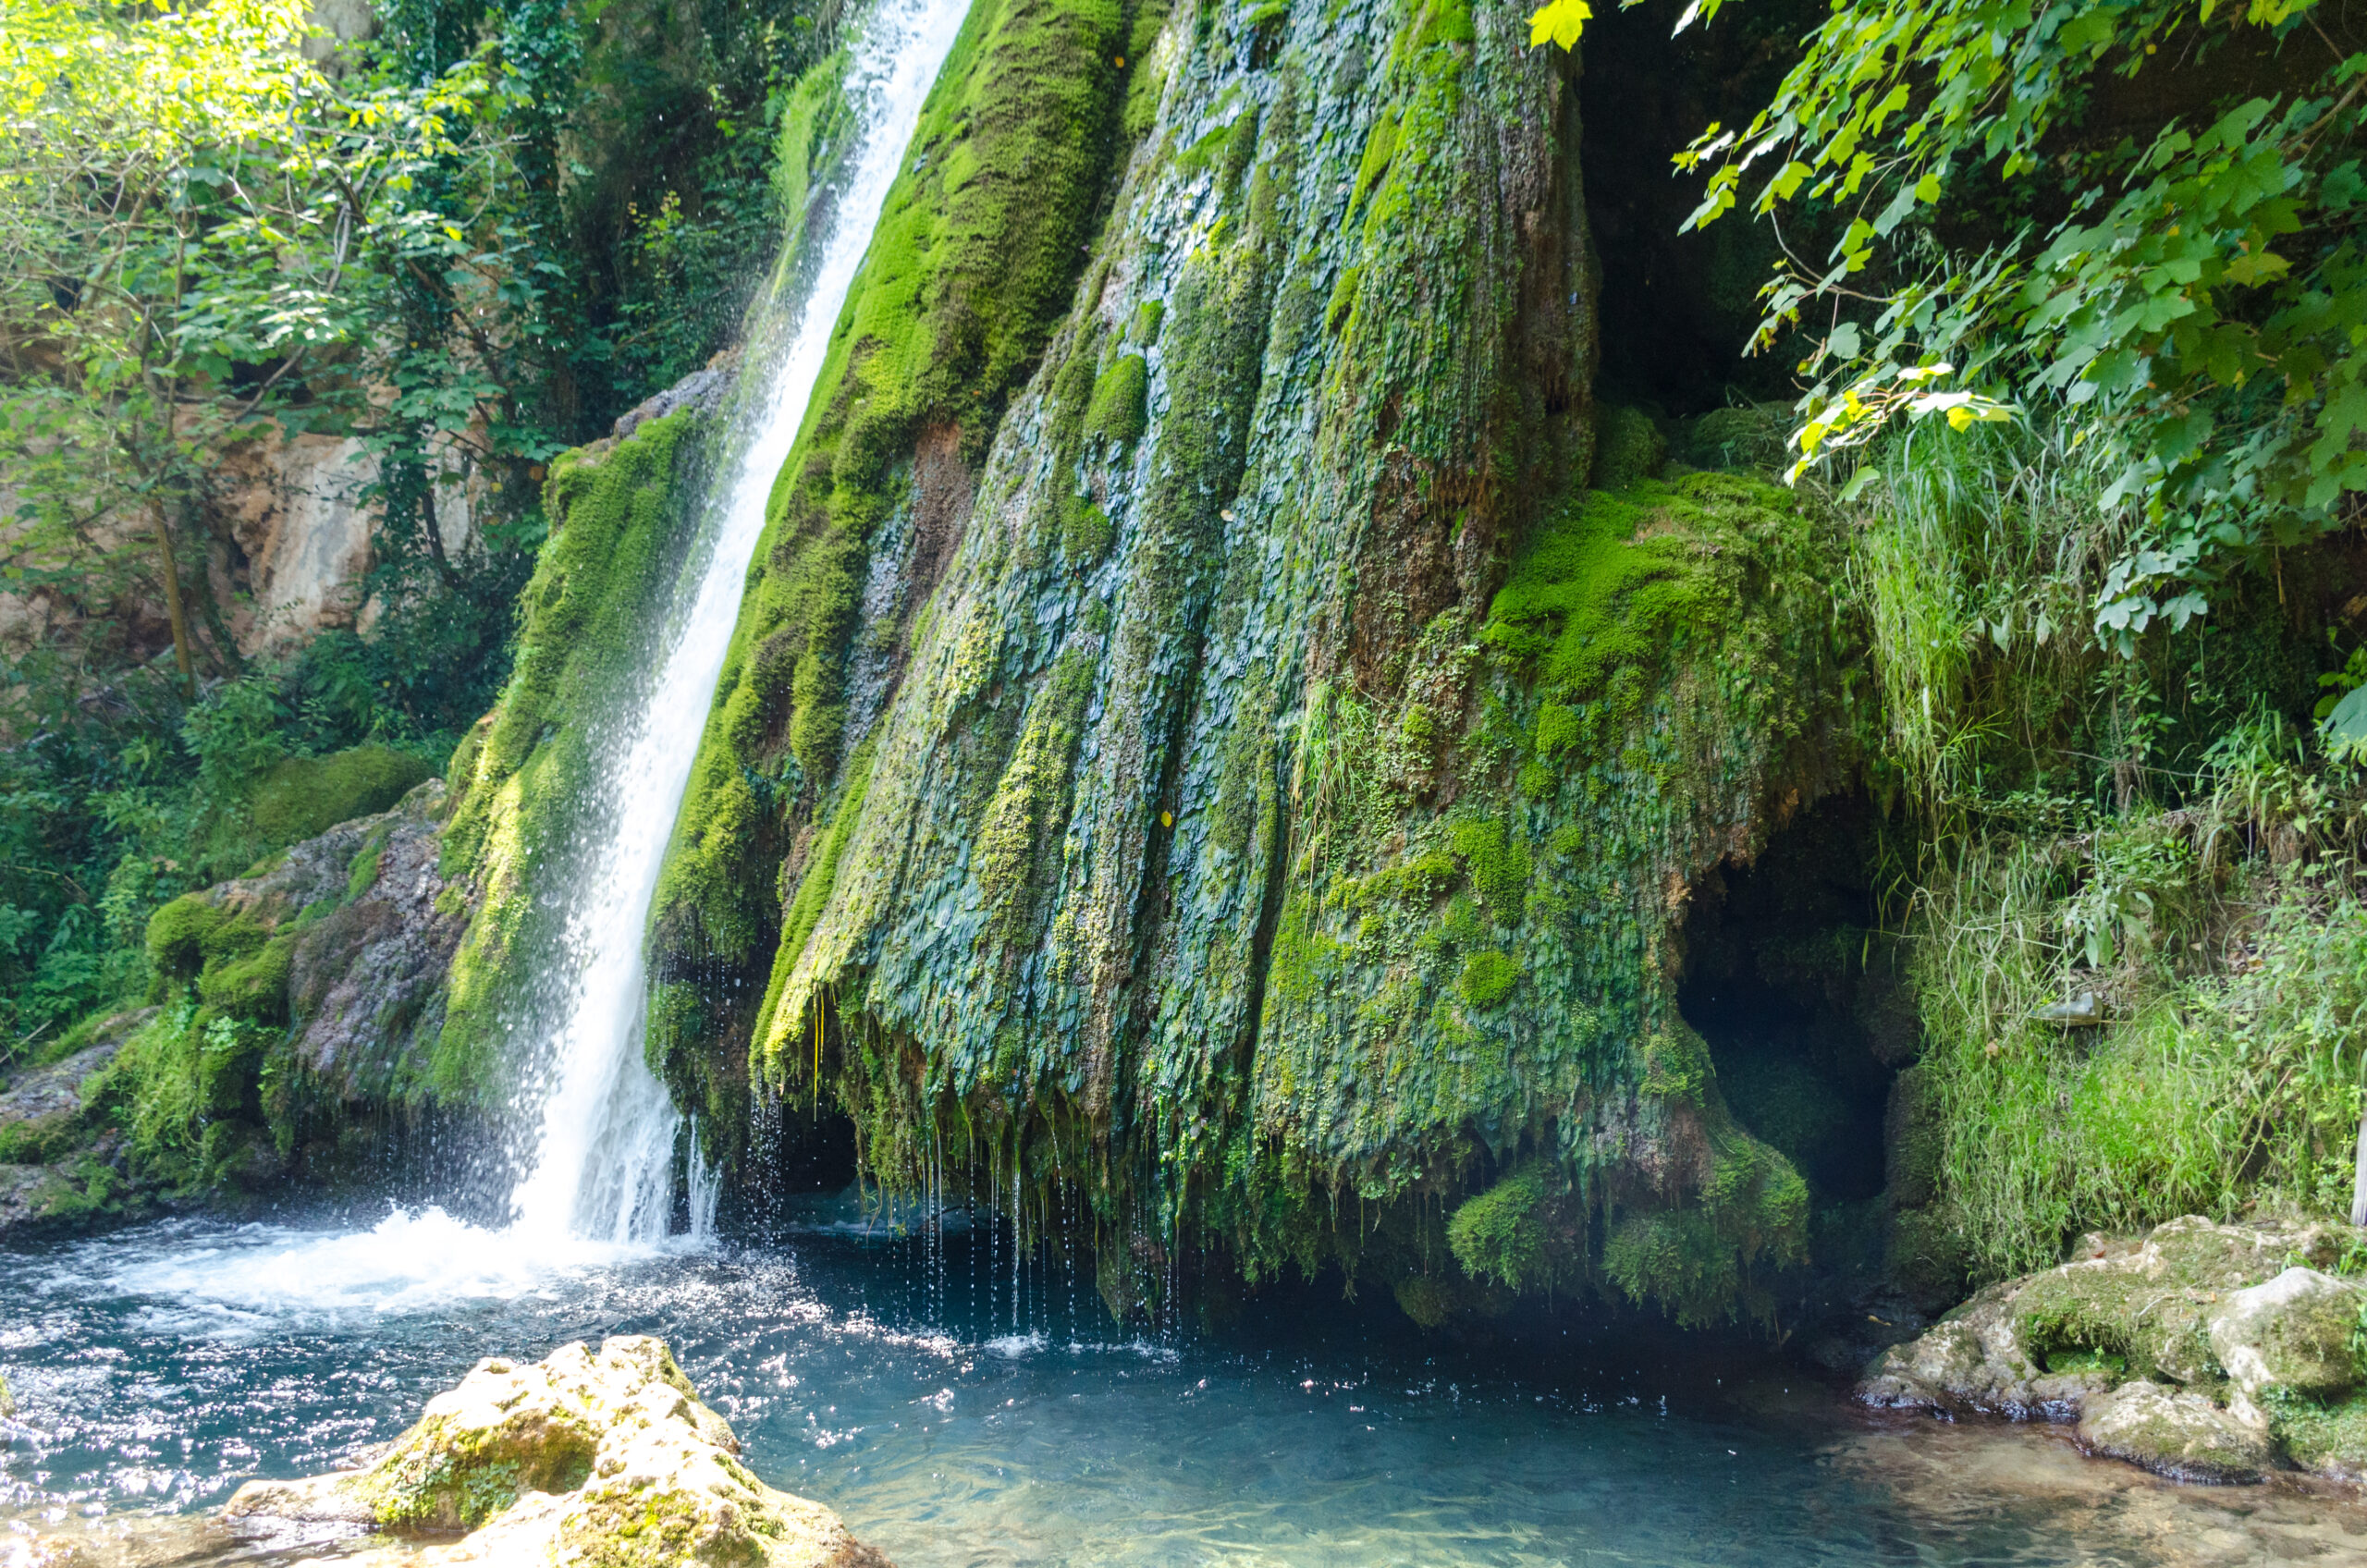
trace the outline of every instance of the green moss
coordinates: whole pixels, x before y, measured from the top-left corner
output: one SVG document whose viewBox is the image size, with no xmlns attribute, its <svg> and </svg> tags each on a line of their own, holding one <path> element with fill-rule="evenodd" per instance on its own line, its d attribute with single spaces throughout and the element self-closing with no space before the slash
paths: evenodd
<svg viewBox="0 0 2367 1568">
<path fill-rule="evenodd" d="M 2278 1389 L 2268 1390 L 2263 1397 L 2273 1430 L 2291 1460 L 2306 1468 L 2355 1477 L 2367 1473 L 2367 1394 L 2356 1394 L 2345 1400 L 2326 1402 L 2307 1399 Z"/>
<path fill-rule="evenodd" d="M 1142 354 L 1122 354 L 1096 381 L 1083 427 L 1087 441 L 1129 447 L 1141 437 L 1147 422 L 1147 361 Z"/>
<path fill-rule="evenodd" d="M 286 845 L 312 838 L 337 824 L 386 810 L 416 785 L 434 776 L 434 769 L 420 757 L 382 745 L 363 745 L 323 757 L 284 759 L 264 774 L 251 799 L 254 822 L 274 845 Z"/>
<path fill-rule="evenodd" d="M 1659 477 L 1667 459 L 1667 444 L 1654 422 L 1639 409 L 1611 404 L 1599 411 L 1592 487 L 1608 491 L 1626 490 L 1639 483 Z"/>
<path fill-rule="evenodd" d="M 1130 145 L 1142 140 L 1151 129 L 1166 83 L 1165 74 L 1155 69 L 1150 56 L 1171 9 L 1166 0 L 1140 0 L 1136 6 L 1123 59 L 1129 73 L 1121 123 L 1121 137 Z"/>
<path fill-rule="evenodd" d="M 1573 704 L 1611 694 L 1623 713 L 1637 709 L 1653 675 L 1666 668 L 1673 653 L 1713 639 L 1731 624 L 1738 606 L 1723 593 L 1710 564 L 1723 548 L 1748 545 L 1748 536 L 1794 508 L 1792 499 L 1772 486 L 1727 475 L 1691 474 L 1666 484 L 1645 480 L 1617 493 L 1591 492 L 1551 520 L 1522 555 L 1495 600 L 1484 636 L 1491 644 L 1534 665 L 1560 702 Z M 1557 741 L 1565 748 L 1573 737 L 1557 729 Z"/>
<path fill-rule="evenodd" d="M 69 1151 L 77 1140 L 74 1116 L 67 1114 L 0 1124 L 0 1165 L 46 1165 Z"/>
<path fill-rule="evenodd" d="M 1637 1304 L 1656 1303 L 1683 1327 L 1703 1327 L 1742 1317 L 1767 1317 L 1773 1312 L 1773 1296 L 1754 1276 L 1756 1267 L 1797 1265 L 1807 1257 L 1809 1207 L 1807 1185 L 1782 1155 L 1711 1117 L 1712 1170 L 1693 1207 L 1630 1214 L 1613 1230 L 1605 1245 L 1602 1267 L 1609 1279 Z"/>
<path fill-rule="evenodd" d="M 1566 1248 L 1557 1244 L 1551 1198 L 1545 1170 L 1532 1166 L 1507 1178 L 1458 1207 L 1447 1224 L 1447 1238 L 1455 1259 L 1473 1279 L 1494 1281 L 1515 1291 L 1542 1290 L 1552 1281 L 1557 1264 L 1567 1264 Z"/>
<path fill-rule="evenodd" d="M 1706 1047 L 1690 1027 L 1679 1026 L 1655 1034 L 1645 1042 L 1643 1053 L 1645 1070 L 1640 1086 L 1644 1094 L 1654 1097 L 1699 1105 L 1713 1072 Z"/>
<path fill-rule="evenodd" d="M 779 1054 L 798 1020 L 776 1016 L 784 983 L 802 955 L 833 888 L 846 845 L 860 819 L 872 772 L 873 747 L 861 748 L 849 768 L 846 787 L 787 913 L 766 997 L 759 1012 L 754 1036 L 761 1043 L 763 1058 L 777 1077 L 780 1072 Z"/>
<path fill-rule="evenodd" d="M 778 947 L 781 913 L 769 883 L 791 820 L 813 810 L 840 773 L 847 717 L 845 692 L 862 586 L 877 531 L 909 501 L 917 444 L 927 431 L 957 434 L 963 461 L 977 462 L 1007 400 L 1034 368 L 1071 298 L 1085 241 L 1111 165 L 1133 15 L 1116 0 L 1060 0 L 1039 7 L 1001 0 L 974 7 L 924 111 L 905 170 L 890 191 L 862 275 L 850 291 L 803 429 L 771 496 L 764 537 L 658 891 L 656 926 L 661 949 L 750 967 Z M 1116 371 L 1100 429 L 1122 436 L 1131 416 L 1123 392 L 1139 369 Z M 1102 529 L 1081 508 L 1060 529 L 1074 555 L 1091 554 Z"/>
<path fill-rule="evenodd" d="M 1014 941 L 1025 928 L 1036 888 L 1057 870 L 1058 845 L 1066 827 L 1070 780 L 1094 679 L 1093 660 L 1081 650 L 1064 655 L 1034 710 L 981 821 L 971 873 L 989 910 L 987 928 L 997 943 Z"/>
<path fill-rule="evenodd" d="M 269 937 L 250 953 L 224 957 L 206 965 L 198 982 L 199 995 L 207 1007 L 225 1016 L 260 1023 L 285 1024 L 288 1020 L 288 984 L 297 936 L 292 930 Z"/>
<path fill-rule="evenodd" d="M 598 1434 L 582 1420 L 559 1419 L 479 1428 L 459 1428 L 433 1415 L 403 1435 L 393 1450 L 354 1478 L 350 1486 L 379 1525 L 390 1528 L 454 1531 L 472 1528 L 510 1506 L 526 1489 L 563 1494 L 576 1490 L 590 1477 Z"/>
<path fill-rule="evenodd" d="M 1507 954 L 1491 950 L 1481 950 L 1468 956 L 1456 986 L 1464 999 L 1475 1008 L 1486 1009 L 1500 1005 L 1510 996 L 1523 974 L 1519 963 Z"/>
<path fill-rule="evenodd" d="M 1393 1288 L 1393 1296 L 1402 1310 L 1423 1329 L 1434 1329 L 1445 1323 L 1457 1306 L 1457 1293 L 1450 1283 L 1431 1276 L 1417 1274 L 1399 1280 Z"/>
<path fill-rule="evenodd" d="M 1387 173 L 1395 154 L 1402 119 L 1398 114 L 1386 114 L 1379 116 L 1368 134 L 1355 177 L 1348 214 L 1352 218 L 1362 206 L 1375 185 Z"/>
<path fill-rule="evenodd" d="M 201 894 L 193 893 L 178 898 L 158 909 L 147 924 L 145 941 L 150 962 L 156 974 L 171 981 L 193 980 L 205 962 L 204 941 L 229 921 L 229 915 Z"/>
<path fill-rule="evenodd" d="M 349 867 L 345 900 L 350 903 L 364 896 L 375 883 L 386 843 L 386 836 L 384 832 L 372 835 L 356 853 Z"/>
<path fill-rule="evenodd" d="M 1325 328 L 1329 332 L 1337 333 L 1356 301 L 1362 269 L 1356 265 L 1342 268 L 1335 280 L 1323 313 Z"/>
<path fill-rule="evenodd" d="M 472 880 L 482 892 L 449 973 L 446 1016 L 423 1082 L 404 1091 L 490 1107 L 507 1095 L 504 1008 L 530 989 L 535 969 L 550 960 L 558 936 L 545 892 L 567 875 L 577 827 L 603 803 L 595 799 L 596 727 L 637 677 L 676 542 L 696 502 L 700 416 L 685 412 L 644 423 L 625 441 L 562 455 L 546 484 L 545 509 L 555 524 L 520 603 L 521 623 L 511 683 L 455 758 L 442 856 L 445 876 Z"/>
<path fill-rule="evenodd" d="M 810 194 L 846 148 L 853 119 L 841 87 L 849 60 L 843 50 L 817 61 L 799 77 L 781 110 L 776 140 L 772 177 L 775 200 L 785 224 L 794 225 L 803 217 Z"/>
<path fill-rule="evenodd" d="M 1505 823 L 1477 818 L 1455 823 L 1450 837 L 1455 853 L 1466 863 L 1474 884 L 1500 925 L 1517 924 L 1534 868 L 1527 846 L 1512 836 Z"/>
</svg>

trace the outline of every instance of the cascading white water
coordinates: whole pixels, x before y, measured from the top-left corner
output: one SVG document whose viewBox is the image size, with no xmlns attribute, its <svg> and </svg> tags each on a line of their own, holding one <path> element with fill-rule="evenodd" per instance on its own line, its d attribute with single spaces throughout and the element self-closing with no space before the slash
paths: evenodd
<svg viewBox="0 0 2367 1568">
<path fill-rule="evenodd" d="M 517 1231 L 534 1241 L 649 1242 L 663 1238 L 669 1224 L 678 1114 L 643 1059 L 645 925 L 661 865 L 731 634 L 749 563 L 764 526 L 767 497 L 800 429 L 835 325 L 931 87 L 965 16 L 968 0 L 879 0 L 856 43 L 845 91 L 857 127 L 811 283 L 754 398 L 736 423 L 726 481 L 717 487 L 701 532 L 705 557 L 684 567 L 684 597 L 668 619 L 659 672 L 612 741 L 602 788 L 611 827 L 606 841 L 589 846 L 564 944 L 572 970 L 548 1050 L 548 1078 L 534 1166 L 511 1195 Z M 694 1183 L 694 1210 L 712 1199 L 706 1183 Z"/>
</svg>

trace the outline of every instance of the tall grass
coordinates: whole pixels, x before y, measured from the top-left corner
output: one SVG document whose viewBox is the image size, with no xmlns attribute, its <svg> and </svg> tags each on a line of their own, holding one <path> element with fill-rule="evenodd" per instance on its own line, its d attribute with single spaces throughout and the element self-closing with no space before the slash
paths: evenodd
<svg viewBox="0 0 2367 1568">
<path fill-rule="evenodd" d="M 1921 838 L 1905 919 L 1925 1035 L 1919 1084 L 1941 1133 L 1941 1193 L 1981 1277 L 2049 1267 L 2082 1230 L 2131 1231 L 2190 1211 L 2225 1216 L 2261 1204 L 2333 1214 L 2347 1207 L 2367 1034 L 2367 908 L 2359 891 L 2361 773 L 2324 761 L 2305 731 L 2277 715 L 2270 680 L 2293 625 L 2280 613 L 2233 620 L 2233 585 L 2215 586 L 2210 624 L 2150 633 L 2133 660 L 2107 652 L 2091 631 L 2096 591 L 2136 519 L 2104 502 L 2114 459 L 2066 410 L 2041 409 L 2016 424 L 1954 431 L 1936 420 L 1899 430 L 1869 455 L 1874 472 L 1844 495 L 1853 534 L 1849 591 L 1865 619 L 1883 710 L 1885 762 Z M 2100 1027 L 2046 1020 L 2043 1010 L 2092 991 L 2108 1011 Z"/>
<path fill-rule="evenodd" d="M 2100 442 L 2083 440 L 2076 423 L 2042 411 L 2023 422 L 1956 431 L 1936 420 L 1902 427 L 1870 454 L 1871 475 L 1846 504 L 1855 524 L 1849 588 L 1868 615 L 1890 751 L 1918 803 L 1942 815 L 1975 788 L 1984 766 L 2035 749 L 2065 701 L 2085 683 L 2097 659 L 2088 609 L 2104 561 L 2129 520 L 2102 504 L 2115 467 Z"/>
<path fill-rule="evenodd" d="M 2067 1239 L 2085 1230 L 2133 1231 L 2189 1211 L 2224 1217 L 2262 1204 L 2332 1215 L 2347 1207 L 2367 1025 L 2367 919 L 2350 860 L 2337 851 L 2348 827 L 2322 796 L 2313 822 L 2262 813 L 2263 802 L 2289 812 L 2295 794 L 2262 784 L 2256 747 L 2224 755 L 2204 802 L 2177 813 L 2140 812 L 2084 834 L 2054 838 L 1993 832 L 1974 840 L 1919 893 L 1912 963 L 1925 1025 L 1924 1075 L 1942 1125 L 1942 1185 L 1979 1274 L 1992 1278 L 2053 1265 Z M 2097 1028 L 2047 1022 L 2041 1010 L 2087 990 L 2104 998 L 2112 1020 Z"/>
</svg>

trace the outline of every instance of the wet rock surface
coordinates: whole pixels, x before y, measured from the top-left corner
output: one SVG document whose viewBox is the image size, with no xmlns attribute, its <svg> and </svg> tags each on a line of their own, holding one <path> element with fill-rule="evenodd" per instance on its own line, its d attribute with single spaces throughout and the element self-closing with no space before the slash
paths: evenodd
<svg viewBox="0 0 2367 1568">
<path fill-rule="evenodd" d="M 2167 1222 L 2138 1240 L 2085 1237 L 2064 1266 L 1988 1286 L 1918 1338 L 1887 1350 L 1867 1368 L 1856 1396 L 1870 1405 L 2077 1423 L 2082 1447 L 2179 1479 L 2244 1483 L 2287 1465 L 2337 1479 L 2357 1479 L 2367 1467 L 2367 1418 L 2355 1396 L 2362 1379 L 2356 1345 L 2367 1289 L 2328 1272 L 2359 1246 L 2360 1232 L 2334 1223 L 2222 1224 L 2194 1216 Z"/>
<path fill-rule="evenodd" d="M 2241 1483 L 2255 1482 L 2275 1461 L 2267 1432 L 2201 1395 L 2139 1379 L 2087 1399 L 2078 1431 L 2082 1445 L 2098 1455 L 2124 1459 L 2176 1478 L 2207 1482 Z"/>
<path fill-rule="evenodd" d="M 853 1539 L 831 1510 L 764 1486 L 736 1457 L 740 1446 L 724 1419 L 700 1402 L 664 1341 L 648 1336 L 610 1337 L 596 1352 L 574 1342 L 535 1365 L 489 1359 L 426 1407 L 419 1423 L 358 1470 L 285 1482 L 251 1481 L 222 1511 L 229 1527 L 264 1544 L 277 1536 L 340 1529 L 406 1537 L 468 1534 L 442 1544 L 399 1541 L 342 1561 L 362 1562 L 648 1565 L 745 1563 L 753 1568 L 889 1568 L 887 1558 Z"/>
</svg>

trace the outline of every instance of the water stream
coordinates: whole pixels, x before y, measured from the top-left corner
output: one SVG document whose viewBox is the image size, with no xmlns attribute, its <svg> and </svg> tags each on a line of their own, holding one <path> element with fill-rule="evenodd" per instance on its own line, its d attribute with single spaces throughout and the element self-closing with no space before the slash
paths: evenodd
<svg viewBox="0 0 2367 1568">
<path fill-rule="evenodd" d="M 512 1195 L 516 1239 L 528 1249 L 563 1248 L 581 1239 L 619 1244 L 663 1239 L 671 1221 L 678 1115 L 642 1056 L 645 983 L 644 947 L 648 911 L 736 618 L 747 570 L 764 526 L 767 496 L 797 436 L 836 324 L 928 93 L 967 9 L 964 0 L 882 0 L 863 26 L 845 89 L 857 123 L 854 144 L 821 223 L 820 253 L 752 333 L 749 375 L 756 384 L 726 440 L 723 472 L 670 613 L 656 674 L 612 737 L 600 785 L 606 840 L 587 847 L 565 935 L 568 983 L 554 1014 L 533 1164 Z M 693 1231 L 705 1228 L 694 1204 Z"/>
<path fill-rule="evenodd" d="M 1755 1343 L 1676 1336 L 1647 1324 L 1606 1328 L 1594 1308 L 1496 1326 L 1479 1339 L 1421 1335 L 1385 1301 L 1342 1302 L 1334 1281 L 1260 1305 L 1240 1327 L 1141 1339 L 1113 1329 L 1089 1280 L 1035 1265 L 1014 1272 L 1007 1234 L 986 1225 L 934 1243 L 868 1236 L 840 1210 L 765 1250 L 718 1248 L 528 1267 L 449 1222 L 411 1217 L 341 1241 L 282 1228 L 185 1221 L 0 1257 L 0 1298 L 22 1308 L 0 1329 L 0 1364 L 24 1407 L 0 1432 L 0 1566 L 34 1528 L 95 1537 L 92 1562 L 241 1562 L 197 1521 L 248 1476 L 321 1472 L 360 1445 L 392 1436 L 484 1354 L 537 1355 L 568 1340 L 641 1330 L 667 1335 L 767 1481 L 830 1504 L 901 1568 L 1228 1563 L 1317 1568 L 1575 1564 L 2228 1565 L 2264 1562 L 2367 1562 L 2367 1508 L 2294 1488 L 2182 1488 L 2079 1456 L 2055 1430 L 1864 1414 Z M 451 1244 L 463 1255 L 437 1286 L 403 1285 L 386 1254 Z M 119 1558 L 104 1549 L 126 1533 L 150 1553 Z"/>
</svg>

